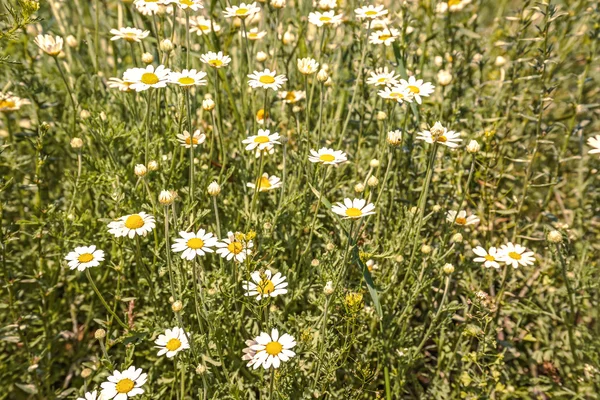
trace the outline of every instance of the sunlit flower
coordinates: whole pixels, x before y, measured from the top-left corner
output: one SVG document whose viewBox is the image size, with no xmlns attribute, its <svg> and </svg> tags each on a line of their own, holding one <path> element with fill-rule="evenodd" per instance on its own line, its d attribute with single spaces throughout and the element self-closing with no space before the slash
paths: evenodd
<svg viewBox="0 0 600 400">
<path fill-rule="evenodd" d="M 257 135 L 252 135 L 243 140 L 242 143 L 248 145 L 244 148 L 247 150 L 253 150 L 257 148 L 261 151 L 270 145 L 276 144 L 280 144 L 279 140 L 280 136 L 279 133 L 275 132 L 271 134 L 270 130 L 259 129 Z"/>
<path fill-rule="evenodd" d="M 335 150 L 328 148 L 324 147 L 316 151 L 312 149 L 310 150 L 309 161 L 315 163 L 320 163 L 326 165 L 336 165 L 347 161 L 347 155 L 340 150 Z"/>
<path fill-rule="evenodd" d="M 205 142 L 206 136 L 200 130 L 196 130 L 192 135 L 186 130 L 181 134 L 177 134 L 177 139 L 179 143 L 183 146 L 188 149 L 193 146 L 194 148 L 201 144 Z"/>
<path fill-rule="evenodd" d="M 271 89 L 277 91 L 288 79 L 283 75 L 276 75 L 276 71 L 270 71 L 269 69 L 265 69 L 265 70 L 261 72 L 255 70 L 254 73 L 248 75 L 249 79 L 248 83 L 250 87 L 255 88 Z"/>
<path fill-rule="evenodd" d="M 436 7 L 436 13 L 444 13 L 448 11 L 453 12 L 461 11 L 466 5 L 470 4 L 472 0 L 448 0 L 447 2 L 445 1 L 438 3 Z"/>
<path fill-rule="evenodd" d="M 205 254 L 214 252 L 213 247 L 217 245 L 218 240 L 212 233 L 208 233 L 203 229 L 199 229 L 196 233 L 181 231 L 179 232 L 180 238 L 175 239 L 174 243 L 171 247 L 174 252 L 182 252 L 181 259 L 193 260 L 197 256 L 204 256 Z"/>
<path fill-rule="evenodd" d="M 446 220 L 451 223 L 455 223 L 456 225 L 460 225 L 465 226 L 475 224 L 480 222 L 480 220 L 477 216 L 473 215 L 467 216 L 465 210 L 462 210 L 457 213 L 457 212 L 453 210 L 449 210 L 446 214 Z"/>
<path fill-rule="evenodd" d="M 511 266 L 516 269 L 520 266 L 526 266 L 533 265 L 535 261 L 534 252 L 528 250 L 523 246 L 509 242 L 505 245 L 502 245 L 498 251 L 497 260 L 505 263 Z"/>
<path fill-rule="evenodd" d="M 150 88 L 161 88 L 166 87 L 169 79 L 170 70 L 161 64 L 155 69 L 153 65 L 149 65 L 145 68 L 133 68 L 126 70 L 123 76 L 123 80 L 130 82 L 134 82 L 129 86 L 138 92 L 146 90 Z"/>
<path fill-rule="evenodd" d="M 20 97 L 14 95 L 10 92 L 4 93 L 0 92 L 0 112 L 4 112 L 15 111 L 19 110 L 22 106 L 31 104 L 31 102 L 27 99 L 18 98 Z"/>
<path fill-rule="evenodd" d="M 193 11 L 197 11 L 204 8 L 202 4 L 201 0 L 164 0 L 164 3 L 167 5 L 173 4 L 177 4 L 180 9 L 190 9 Z"/>
<path fill-rule="evenodd" d="M 328 11 L 322 12 L 316 11 L 310 13 L 308 19 L 310 23 L 319 27 L 326 25 L 336 26 L 342 23 L 343 15 L 341 14 L 336 15 L 334 11 Z"/>
<path fill-rule="evenodd" d="M 597 136 L 588 138 L 587 143 L 592 149 L 588 151 L 588 154 L 595 154 L 600 153 L 600 135 L 595 135 Z M 0 101 L 0 105 L 2 103 L 1 99 Z"/>
<path fill-rule="evenodd" d="M 378 95 L 384 99 L 397 101 L 399 103 L 408 102 L 412 102 L 413 96 L 412 92 L 406 88 L 401 86 L 394 86 L 392 87 L 387 87 L 379 91 Z"/>
<path fill-rule="evenodd" d="M 118 29 L 111 29 L 110 32 L 113 36 L 111 39 L 113 41 L 117 40 L 122 39 L 128 42 L 139 42 L 148 36 L 150 32 L 140 29 L 132 27 L 122 27 Z"/>
<path fill-rule="evenodd" d="M 316 0 L 314 5 L 319 9 L 322 10 L 332 10 L 334 9 L 339 5 L 337 4 L 338 0 Z"/>
<path fill-rule="evenodd" d="M 175 327 L 172 329 L 166 329 L 165 333 L 158 336 L 154 343 L 159 350 L 156 356 L 166 355 L 167 358 L 171 358 L 181 351 L 185 350 L 190 348 L 187 337 L 183 329 L 184 328 Z"/>
<path fill-rule="evenodd" d="M 111 78 L 110 77 L 107 84 L 109 88 L 118 89 L 119 91 L 126 92 L 130 92 L 135 90 L 131 88 L 131 86 L 134 82 L 122 80 L 122 79 L 114 77 Z"/>
<path fill-rule="evenodd" d="M 345 198 L 343 203 L 339 202 L 332 206 L 331 211 L 335 213 L 344 217 L 344 219 L 357 219 L 366 216 L 370 215 L 375 214 L 375 206 L 371 203 L 367 203 L 365 199 L 360 199 L 356 198 L 352 200 L 348 198 Z"/>
<path fill-rule="evenodd" d="M 101 250 L 97 250 L 95 244 L 90 246 L 85 246 L 77 247 L 65 257 L 71 270 L 76 269 L 80 271 L 84 271 L 85 269 L 98 266 L 100 262 L 104 260 L 104 252 Z"/>
<path fill-rule="evenodd" d="M 257 300 L 270 297 L 275 297 L 281 294 L 287 293 L 287 289 L 288 284 L 285 277 L 279 271 L 273 276 L 271 271 L 267 269 L 264 272 L 256 271 L 250 275 L 252 281 L 244 281 L 242 287 L 246 291 L 245 295 L 247 296 L 256 297 Z"/>
<path fill-rule="evenodd" d="M 181 72 L 171 72 L 169 75 L 169 82 L 185 87 L 205 85 L 207 84 L 207 80 L 203 79 L 208 75 L 205 72 L 194 69 L 189 70 L 185 69 Z"/>
<path fill-rule="evenodd" d="M 77 400 L 102 400 L 102 398 L 99 398 L 96 390 L 92 391 L 94 392 L 89 392 L 85 393 L 83 399 L 82 397 L 78 397 Z"/>
<path fill-rule="evenodd" d="M 35 44 L 44 52 L 47 54 L 55 57 L 55 56 L 59 55 L 62 50 L 64 42 L 62 37 L 58 36 L 54 37 L 48 34 L 44 35 L 39 34 L 34 40 Z"/>
<path fill-rule="evenodd" d="M 224 12 L 224 16 L 230 18 L 238 17 L 239 18 L 244 19 L 257 13 L 261 11 L 260 7 L 255 2 L 248 4 L 242 3 L 238 6 L 234 5 L 230 7 L 226 7 L 226 11 Z"/>
<path fill-rule="evenodd" d="M 247 33 L 246 37 L 250 40 L 256 41 L 261 39 L 267 35 L 267 31 L 259 31 L 258 28 L 251 28 Z M 243 31 L 241 33 L 243 36 Z"/>
<path fill-rule="evenodd" d="M 293 337 L 286 333 L 280 337 L 277 329 L 272 329 L 271 334 L 263 332 L 253 340 L 246 341 L 248 348 L 244 349 L 244 360 L 249 360 L 247 366 L 256 369 L 261 366 L 265 369 L 272 367 L 276 369 L 280 367 L 282 361 L 285 362 L 296 355 L 291 349 L 295 347 L 296 343 Z"/>
<path fill-rule="evenodd" d="M 384 30 L 385 29 L 392 24 L 392 22 L 388 17 L 384 18 L 369 20 L 365 22 L 364 23 L 365 28 L 366 28 L 370 27 L 372 31 Z"/>
<path fill-rule="evenodd" d="M 368 5 L 354 10 L 358 19 L 372 19 L 379 18 L 383 16 L 388 14 L 388 10 L 384 9 L 383 5 L 372 6 L 374 5 Z"/>
<path fill-rule="evenodd" d="M 205 54 L 201 55 L 200 60 L 205 63 L 214 68 L 221 68 L 227 66 L 231 62 L 231 58 L 229 56 L 225 55 L 220 51 L 217 53 L 209 51 Z"/>
<path fill-rule="evenodd" d="M 207 19 L 202 16 L 193 16 L 189 18 L 190 30 L 191 33 L 195 33 L 199 36 L 204 35 L 202 34 L 207 34 L 213 31 L 218 33 L 221 29 L 220 25 L 211 20 Z"/>
<path fill-rule="evenodd" d="M 252 182 L 247 183 L 247 187 L 255 189 L 258 183 L 258 188 L 259 192 L 264 192 L 272 190 L 281 187 L 282 184 L 281 179 L 273 175 L 269 176 L 268 173 L 263 173 L 260 179 L 258 179 L 256 183 Z"/>
<path fill-rule="evenodd" d="M 223 239 L 223 241 L 216 244 L 217 248 L 216 253 L 222 255 L 220 256 L 224 258 L 229 261 L 233 259 L 238 262 L 242 262 L 252 253 L 251 249 L 253 246 L 253 241 L 249 240 L 244 242 L 238 241 L 232 231 L 227 233 L 227 238 Z"/>
<path fill-rule="evenodd" d="M 144 391 L 141 387 L 147 382 L 147 374 L 142 372 L 141 368 L 136 369 L 133 365 L 126 370 L 122 372 L 115 370 L 112 375 L 107 378 L 107 381 L 101 384 L 102 391 L 100 396 L 102 400 L 127 400 L 127 399 L 144 393 Z"/>
<path fill-rule="evenodd" d="M 144 15 L 150 15 L 155 14 L 165 8 L 165 3 L 161 0 L 134 0 L 134 4 L 137 10 Z"/>
<path fill-rule="evenodd" d="M 108 224 L 109 232 L 116 237 L 126 237 L 133 238 L 137 235 L 142 236 L 146 236 L 147 233 L 152 231 L 155 227 L 155 220 L 153 216 L 141 211 L 141 213 L 122 216 L 119 219 Z"/>
<path fill-rule="evenodd" d="M 303 58 L 297 60 L 297 65 L 298 69 L 302 74 L 307 75 L 313 74 L 318 71 L 319 64 L 315 59 L 309 58 Z"/>
<path fill-rule="evenodd" d="M 375 31 L 370 34 L 369 41 L 372 44 L 383 44 L 386 46 L 390 46 L 400 34 L 400 30 L 393 28 L 388 28 L 381 30 Z"/>
<path fill-rule="evenodd" d="M 394 87 L 398 85 L 399 74 L 397 75 L 392 71 L 388 71 L 387 67 L 379 68 L 374 71 L 370 71 L 370 76 L 367 80 L 367 84 L 377 86 L 385 86 Z"/>
<path fill-rule="evenodd" d="M 282 91 L 278 93 L 278 97 L 281 99 L 283 103 L 288 104 L 293 104 L 301 100 L 305 99 L 306 95 L 307 94 L 303 91 Z"/>
<path fill-rule="evenodd" d="M 416 139 L 419 140 L 423 140 L 426 142 L 431 144 L 436 142 L 451 148 L 455 148 L 459 147 L 459 142 L 462 142 L 462 140 L 459 133 L 453 131 L 449 131 L 438 122 L 429 130 L 425 130 L 418 133 Z"/>
<path fill-rule="evenodd" d="M 261 108 L 256 113 L 255 117 L 256 121 L 259 125 L 264 125 L 266 121 L 268 123 L 272 122 L 269 113 L 265 113 L 265 109 Z"/>
<path fill-rule="evenodd" d="M 435 86 L 434 86 L 429 82 L 425 82 L 421 79 L 417 80 L 414 76 L 410 76 L 408 81 L 401 78 L 400 85 L 408 89 L 412 92 L 414 97 L 418 104 L 421 104 L 422 102 L 421 96 L 426 97 L 430 96 L 434 91 Z"/>
<path fill-rule="evenodd" d="M 478 257 L 474 258 L 473 261 L 481 263 L 487 268 L 492 267 L 498 269 L 501 265 L 497 262 L 498 252 L 496 247 L 491 247 L 486 252 L 485 248 L 479 246 L 475 248 L 474 247 L 473 251 Z"/>
</svg>

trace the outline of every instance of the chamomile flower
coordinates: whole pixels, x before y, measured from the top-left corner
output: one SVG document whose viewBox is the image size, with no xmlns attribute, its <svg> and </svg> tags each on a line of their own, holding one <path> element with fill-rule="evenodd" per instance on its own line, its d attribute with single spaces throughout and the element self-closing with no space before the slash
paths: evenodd
<svg viewBox="0 0 600 400">
<path fill-rule="evenodd" d="M 195 33 L 199 36 L 204 35 L 202 34 L 207 34 L 213 31 L 218 33 L 221 29 L 220 25 L 217 24 L 211 20 L 207 19 L 202 16 L 198 16 L 196 17 L 190 17 L 189 24 L 190 22 L 190 32 Z"/>
<path fill-rule="evenodd" d="M 268 173 L 263 173 L 260 179 L 255 182 L 251 182 L 247 183 L 247 187 L 255 189 L 258 184 L 258 192 L 264 192 L 279 188 L 282 184 L 281 179 L 273 175 L 269 176 Z"/>
<path fill-rule="evenodd" d="M 251 279 L 250 281 L 244 281 L 242 287 L 246 291 L 245 296 L 255 297 L 259 301 L 264 298 L 273 297 L 287 293 L 287 289 L 288 284 L 285 277 L 278 271 L 274 276 L 271 271 L 267 269 L 264 272 L 256 271 L 250 275 Z"/>
<path fill-rule="evenodd" d="M 254 41 L 259 40 L 263 38 L 267 35 L 267 31 L 259 31 L 258 28 L 253 28 L 248 31 L 247 32 L 246 36 L 249 40 L 253 40 Z M 241 33 L 243 37 L 244 36 L 244 32 L 242 31 Z"/>
<path fill-rule="evenodd" d="M 383 44 L 386 46 L 390 46 L 396 39 L 400 34 L 400 30 L 393 28 L 389 28 L 381 30 L 375 31 L 370 34 L 369 41 L 372 44 Z"/>
<path fill-rule="evenodd" d="M 309 58 L 303 58 L 297 60 L 297 65 L 299 72 L 300 72 L 304 75 L 309 75 L 313 74 L 318 71 L 319 64 L 315 59 Z"/>
<path fill-rule="evenodd" d="M 270 130 L 259 129 L 257 135 L 252 135 L 243 140 L 242 143 L 247 145 L 245 149 L 248 150 L 253 150 L 258 148 L 260 150 L 264 149 L 270 145 L 276 144 L 280 144 L 279 140 L 280 136 L 279 133 L 275 132 L 271 134 Z"/>
<path fill-rule="evenodd" d="M 288 79 L 283 75 L 276 75 L 276 71 L 270 71 L 269 69 L 265 69 L 265 70 L 261 72 L 255 70 L 254 73 L 248 75 L 249 79 L 248 83 L 250 87 L 255 88 L 271 89 L 277 91 Z"/>
<path fill-rule="evenodd" d="M 141 387 L 147 382 L 147 374 L 143 372 L 141 368 L 136 369 L 133 365 L 126 370 L 121 372 L 117 370 L 113 371 L 113 374 L 107 378 L 107 381 L 101 384 L 102 391 L 100 397 L 104 400 L 127 400 L 127 399 L 144 393 L 144 391 Z"/>
<path fill-rule="evenodd" d="M 249 347 L 243 350 L 245 355 L 243 359 L 251 358 L 247 365 L 256 369 L 261 366 L 265 369 L 272 367 L 276 369 L 280 367 L 281 362 L 285 362 L 296 355 L 291 349 L 295 347 L 296 343 L 294 339 L 291 335 L 287 334 L 280 336 L 277 329 L 272 329 L 271 334 L 263 332 L 253 340 L 245 342 Z"/>
<path fill-rule="evenodd" d="M 134 82 L 123 80 L 119 78 L 113 77 L 109 79 L 107 84 L 109 88 L 116 89 L 123 92 L 130 92 L 135 90 L 131 88 L 131 86 Z"/>
<path fill-rule="evenodd" d="M 318 9 L 327 11 L 328 10 L 332 10 L 334 9 L 339 5 L 337 4 L 338 0 L 316 0 L 315 2 L 314 0 L 315 5 Z"/>
<path fill-rule="evenodd" d="M 171 358 L 181 351 L 185 350 L 190 348 L 187 337 L 183 329 L 178 327 L 174 327 L 173 329 L 166 329 L 165 333 L 158 336 L 154 343 L 159 350 L 156 356 L 166 355 L 167 358 Z"/>
<path fill-rule="evenodd" d="M 155 14 L 164 9 L 165 3 L 161 0 L 134 0 L 134 4 L 137 10 L 144 15 L 150 15 Z"/>
<path fill-rule="evenodd" d="M 156 69 L 153 65 L 149 65 L 145 68 L 132 68 L 125 71 L 123 77 L 125 81 L 134 82 L 129 86 L 138 92 L 146 90 L 150 88 L 161 88 L 166 87 L 169 77 L 171 71 L 163 65 L 159 65 Z"/>
<path fill-rule="evenodd" d="M 334 11 L 328 11 L 322 12 L 316 11 L 310 13 L 308 19 L 310 23 L 318 27 L 322 27 L 325 25 L 330 26 L 328 25 L 335 26 L 341 24 L 344 15 L 340 14 L 336 15 Z"/>
<path fill-rule="evenodd" d="M 356 198 L 352 200 L 346 197 L 343 202 L 344 203 L 339 202 L 332 206 L 331 211 L 335 213 L 344 217 L 344 219 L 357 219 L 366 216 L 370 215 L 375 214 L 375 206 L 371 203 L 367 203 L 365 199 L 360 199 Z"/>
<path fill-rule="evenodd" d="M 301 100 L 305 99 L 306 95 L 305 91 L 282 91 L 278 93 L 278 97 L 282 100 L 283 103 L 288 104 L 293 104 Z"/>
<path fill-rule="evenodd" d="M 600 135 L 595 135 L 597 136 L 588 138 L 587 143 L 592 149 L 588 151 L 588 154 L 595 154 L 600 153 Z M 2 101 L 0 99 L 0 105 Z"/>
<path fill-rule="evenodd" d="M 64 42 L 62 37 L 58 36 L 54 37 L 48 34 L 44 35 L 39 34 L 34 40 L 35 44 L 44 52 L 49 55 L 55 57 L 59 55 L 62 50 Z"/>
<path fill-rule="evenodd" d="M 269 123 L 273 122 L 272 121 L 268 112 L 266 114 L 264 109 L 262 108 L 256 112 L 255 118 L 256 122 L 260 125 L 264 125 L 266 121 L 268 123 Z"/>
<path fill-rule="evenodd" d="M 491 247 L 487 250 L 479 245 L 471 251 L 478 256 L 473 259 L 473 261 L 481 263 L 487 268 L 492 267 L 496 269 L 500 268 L 500 265 L 497 260 L 498 254 L 496 247 Z"/>
<path fill-rule="evenodd" d="M 225 67 L 231 62 L 231 58 L 229 56 L 225 55 L 220 51 L 217 53 L 209 51 L 201 56 L 200 59 L 202 62 L 214 68 L 220 68 Z"/>
<path fill-rule="evenodd" d="M 118 29 L 111 29 L 110 32 L 113 36 L 110 41 L 114 41 L 122 39 L 128 42 L 139 42 L 148 36 L 150 32 L 146 30 L 146 31 L 137 28 L 131 27 L 122 27 Z"/>
<path fill-rule="evenodd" d="M 367 84 L 375 86 L 385 86 L 394 87 L 398 85 L 399 74 L 397 75 L 392 71 L 388 71 L 387 67 L 379 68 L 375 70 L 370 72 L 370 76 L 367 80 Z"/>
<path fill-rule="evenodd" d="M 429 82 L 425 82 L 421 79 L 417 80 L 414 76 L 410 76 L 408 80 L 401 79 L 400 84 L 412 92 L 414 97 L 418 104 L 421 104 L 422 102 L 421 96 L 426 97 L 430 96 L 434 91 L 435 86 L 434 86 Z"/>
<path fill-rule="evenodd" d="M 375 31 L 383 30 L 385 29 L 392 24 L 392 22 L 389 18 L 385 18 L 369 20 L 364 23 L 365 28 L 368 28 L 370 24 L 371 31 Z"/>
<path fill-rule="evenodd" d="M 144 212 L 139 212 L 141 213 L 122 216 L 119 219 L 108 224 L 109 232 L 116 237 L 125 237 L 134 238 L 136 235 L 141 236 L 145 236 L 155 228 L 155 218 L 151 215 Z"/>
<path fill-rule="evenodd" d="M 324 147 L 316 151 L 312 149 L 310 150 L 309 161 L 315 163 L 320 163 L 326 165 L 336 165 L 347 161 L 347 155 L 340 150 L 335 150 L 328 148 Z"/>
<path fill-rule="evenodd" d="M 518 244 L 514 244 L 510 242 L 505 245 L 502 245 L 498 252 L 497 259 L 511 266 L 516 269 L 520 266 L 526 266 L 533 265 L 535 261 L 534 252 L 530 251 L 527 251 L 527 248 Z"/>
<path fill-rule="evenodd" d="M 387 87 L 379 91 L 378 95 L 384 99 L 397 101 L 399 103 L 408 102 L 412 102 L 413 96 L 412 92 L 410 92 L 407 88 L 400 86 L 394 86 L 390 87 Z"/>
<path fill-rule="evenodd" d="M 177 139 L 180 144 L 184 147 L 188 149 L 193 146 L 195 148 L 200 144 L 204 143 L 207 136 L 199 131 L 201 130 L 196 130 L 192 135 L 186 130 L 181 134 L 177 134 Z"/>
<path fill-rule="evenodd" d="M 416 139 L 419 140 L 423 140 L 428 143 L 432 144 L 437 142 L 450 148 L 455 148 L 459 147 L 459 142 L 462 142 L 462 140 L 459 133 L 453 131 L 449 131 L 438 122 L 429 130 L 425 130 L 418 133 Z"/>
<path fill-rule="evenodd" d="M 90 246 L 83 246 L 77 247 L 65 257 L 71 270 L 77 269 L 79 271 L 84 271 L 85 269 L 98 266 L 100 262 L 104 260 L 104 251 L 96 249 L 95 244 Z"/>
<path fill-rule="evenodd" d="M 208 75 L 205 72 L 194 69 L 189 70 L 185 69 L 181 72 L 171 72 L 169 75 L 169 82 L 184 87 L 198 86 L 207 84 L 207 80 L 203 79 Z"/>
<path fill-rule="evenodd" d="M 450 223 L 454 223 L 457 225 L 465 226 L 475 224 L 480 222 L 480 220 L 477 216 L 473 215 L 467 216 L 465 210 L 460 210 L 457 214 L 457 212 L 453 210 L 449 210 L 446 214 L 446 220 Z"/>
<path fill-rule="evenodd" d="M 174 244 L 171 247 L 174 252 L 182 252 L 181 259 L 193 260 L 197 256 L 204 256 L 205 254 L 215 252 L 212 248 L 216 246 L 218 239 L 211 233 L 207 233 L 204 229 L 200 229 L 196 233 L 181 231 L 179 233 L 181 237 L 176 239 Z"/>
<path fill-rule="evenodd" d="M 96 390 L 92 392 L 88 392 L 84 394 L 84 397 L 78 397 L 77 400 L 102 400 L 102 399 L 98 397 L 98 394 Z"/>
<path fill-rule="evenodd" d="M 0 112 L 6 112 L 15 111 L 19 110 L 22 106 L 31 104 L 30 100 L 20 98 L 14 95 L 10 92 L 4 93 L 0 92 Z"/>
<path fill-rule="evenodd" d="M 217 248 L 216 253 L 220 255 L 228 261 L 232 260 L 232 259 L 238 262 L 242 262 L 251 254 L 253 245 L 253 241 L 249 240 L 244 242 L 237 240 L 233 232 L 227 232 L 227 238 L 223 239 L 223 241 L 216 244 Z"/>
<path fill-rule="evenodd" d="M 164 0 L 165 5 L 173 4 L 177 4 L 177 6 L 181 9 L 189 9 L 193 11 L 197 11 L 204 8 L 201 1 L 199 0 Z"/>
<path fill-rule="evenodd" d="M 232 18 L 237 17 L 243 19 L 248 18 L 246 17 L 252 16 L 261 11 L 260 7 L 255 2 L 247 4 L 245 3 L 241 3 L 237 6 L 226 7 L 226 11 L 224 12 L 224 16 L 228 18 Z"/>
<path fill-rule="evenodd" d="M 374 19 L 382 17 L 388 14 L 388 10 L 384 9 L 383 5 L 372 6 L 374 5 L 368 5 L 354 10 L 358 19 Z"/>
<path fill-rule="evenodd" d="M 437 4 L 436 9 L 436 13 L 444 13 L 449 11 L 452 12 L 457 12 L 462 10 L 466 5 L 470 4 L 472 0 L 449 0 L 447 1 L 443 1 Z"/>
</svg>

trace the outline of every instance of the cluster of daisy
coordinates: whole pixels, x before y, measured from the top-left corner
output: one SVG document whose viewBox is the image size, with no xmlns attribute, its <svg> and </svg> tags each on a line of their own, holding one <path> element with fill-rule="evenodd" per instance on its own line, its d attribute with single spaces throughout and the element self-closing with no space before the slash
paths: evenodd
<svg viewBox="0 0 600 400">
<path fill-rule="evenodd" d="M 487 250 L 483 247 L 479 246 L 473 249 L 473 252 L 478 256 L 473 259 L 473 261 L 483 264 L 486 268 L 492 267 L 497 269 L 500 268 L 500 262 L 511 266 L 516 269 L 520 266 L 528 266 L 534 264 L 535 261 L 534 252 L 519 244 L 514 244 L 511 242 L 503 245 L 499 248 L 491 247 Z"/>
</svg>

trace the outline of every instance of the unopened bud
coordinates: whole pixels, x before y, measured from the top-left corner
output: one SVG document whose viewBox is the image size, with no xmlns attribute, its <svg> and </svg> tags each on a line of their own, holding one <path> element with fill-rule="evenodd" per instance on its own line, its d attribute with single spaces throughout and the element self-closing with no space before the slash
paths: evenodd
<svg viewBox="0 0 600 400">
<path fill-rule="evenodd" d="M 208 186 L 207 190 L 209 194 L 210 195 L 214 197 L 219 195 L 221 191 L 221 186 L 215 181 L 214 181 Z"/>
<path fill-rule="evenodd" d="M 361 193 L 365 190 L 365 186 L 361 183 L 357 183 L 354 187 L 355 192 L 357 193 Z"/>
<path fill-rule="evenodd" d="M 379 181 L 377 177 L 373 175 L 374 176 L 369 177 L 369 179 L 367 181 L 368 186 L 373 187 L 377 186 L 379 183 Z"/>
<path fill-rule="evenodd" d="M 94 335 L 97 340 L 100 340 L 105 338 L 106 336 L 106 331 L 103 329 L 97 329 Z"/>
<path fill-rule="evenodd" d="M 159 169 L 159 165 L 157 161 L 153 160 L 152 160 L 148 162 L 148 167 L 147 167 L 149 171 L 155 171 Z"/>
<path fill-rule="evenodd" d="M 256 60 L 259 62 L 263 62 L 268 59 L 268 57 L 267 53 L 263 52 L 264 51 L 259 51 L 256 56 Z"/>
<path fill-rule="evenodd" d="M 333 294 L 334 290 L 333 286 L 332 281 L 327 281 L 323 289 L 323 293 L 327 296 Z"/>
<path fill-rule="evenodd" d="M 151 64 L 153 62 L 154 58 L 152 54 L 147 52 L 145 53 L 143 53 L 141 57 L 143 63 L 147 64 Z"/>
<path fill-rule="evenodd" d="M 445 70 L 440 70 L 437 75 L 437 79 L 439 84 L 442 86 L 446 86 L 450 84 L 453 78 L 451 73 L 449 71 Z"/>
<path fill-rule="evenodd" d="M 388 132 L 387 137 L 387 143 L 393 146 L 397 146 L 401 144 L 402 140 L 402 132 L 399 130 L 394 130 L 396 131 L 392 131 Z"/>
<path fill-rule="evenodd" d="M 372 168 L 378 168 L 380 164 L 379 160 L 377 159 L 372 159 L 369 164 Z"/>
<path fill-rule="evenodd" d="M 72 138 L 70 142 L 71 147 L 75 149 L 78 149 L 82 148 L 83 144 L 83 140 L 81 138 L 75 137 L 76 138 Z"/>
<path fill-rule="evenodd" d="M 202 101 L 202 108 L 206 111 L 212 111 L 215 107 L 215 102 L 211 99 L 206 99 Z"/>
<path fill-rule="evenodd" d="M 165 39 L 161 41 L 159 46 L 161 51 L 169 53 L 167 52 L 169 52 L 173 50 L 174 46 L 172 42 L 168 39 Z"/>
<path fill-rule="evenodd" d="M 468 144 L 466 148 L 467 152 L 474 154 L 480 151 L 480 144 L 475 140 L 471 140 Z"/>
<path fill-rule="evenodd" d="M 147 167 L 142 164 L 137 164 L 136 166 L 135 164 L 134 171 L 135 175 L 139 177 L 143 177 L 145 176 L 147 172 Z"/>
<path fill-rule="evenodd" d="M 173 311 L 173 312 L 177 313 L 181 311 L 183 307 L 182 301 L 178 300 L 174 302 L 173 302 L 171 306 Z"/>
<path fill-rule="evenodd" d="M 329 74 L 323 69 L 321 69 L 317 74 L 317 80 L 322 83 L 326 81 L 329 77 Z"/>
<path fill-rule="evenodd" d="M 379 121 L 383 121 L 383 120 L 387 119 L 387 113 L 383 111 L 378 111 L 376 115 L 376 119 Z"/>
<path fill-rule="evenodd" d="M 562 233 L 556 230 L 552 230 L 554 231 L 550 231 L 547 235 L 547 238 L 548 242 L 554 243 L 557 244 L 562 242 L 563 240 L 563 238 Z"/>
<path fill-rule="evenodd" d="M 452 274 L 453 273 L 455 269 L 453 265 L 449 263 L 446 263 L 442 268 L 443 272 L 448 275 Z"/>
<path fill-rule="evenodd" d="M 72 35 L 68 35 L 66 39 L 66 42 L 69 47 L 74 48 L 78 46 L 78 42 L 76 38 Z"/>
<path fill-rule="evenodd" d="M 162 191 L 161 191 L 158 197 L 159 203 L 166 206 L 172 204 L 174 200 L 174 197 L 171 191 L 164 190 Z"/>
</svg>

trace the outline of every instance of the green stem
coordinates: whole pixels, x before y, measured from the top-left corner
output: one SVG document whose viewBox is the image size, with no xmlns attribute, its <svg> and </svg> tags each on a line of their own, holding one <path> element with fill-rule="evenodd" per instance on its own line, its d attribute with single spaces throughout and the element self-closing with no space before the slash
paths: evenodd
<svg viewBox="0 0 600 400">
<path fill-rule="evenodd" d="M 111 308 L 106 301 L 96 286 L 91 276 L 88 268 L 85 270 L 86 276 L 92 287 L 94 291 L 109 314 L 113 316 L 117 322 L 123 329 L 128 330 L 130 329 L 121 319 Z"/>
</svg>

